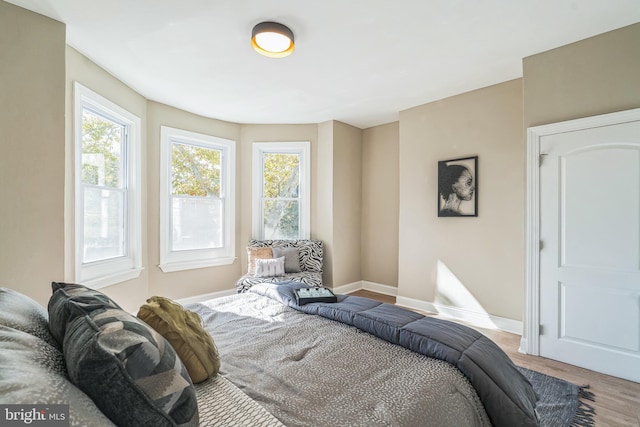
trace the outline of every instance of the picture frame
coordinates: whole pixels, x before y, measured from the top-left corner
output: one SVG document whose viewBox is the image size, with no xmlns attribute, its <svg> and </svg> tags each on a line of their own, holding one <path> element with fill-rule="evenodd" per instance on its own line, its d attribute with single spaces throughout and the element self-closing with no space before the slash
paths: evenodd
<svg viewBox="0 0 640 427">
<path fill-rule="evenodd" d="M 438 161 L 438 217 L 478 217 L 478 156 L 467 157 Z"/>
</svg>

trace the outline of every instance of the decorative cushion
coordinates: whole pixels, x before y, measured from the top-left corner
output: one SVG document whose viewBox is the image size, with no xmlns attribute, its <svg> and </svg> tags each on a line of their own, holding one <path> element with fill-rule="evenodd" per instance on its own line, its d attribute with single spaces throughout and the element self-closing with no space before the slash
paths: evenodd
<svg viewBox="0 0 640 427">
<path fill-rule="evenodd" d="M 56 348 L 61 348 L 49 330 L 48 314 L 45 308 L 29 297 L 11 289 L 5 288 L 0 288 L 0 324 L 18 330 L 22 331 L 39 338 Z"/>
<path fill-rule="evenodd" d="M 158 333 L 145 323 L 119 308 L 103 307 L 95 309 L 90 305 L 70 300 L 68 303 L 70 314 L 63 345 L 64 356 L 71 381 L 88 395 L 104 413 L 117 425 L 146 426 L 197 426 L 199 418 L 195 391 L 186 369 L 169 343 Z"/>
<path fill-rule="evenodd" d="M 285 273 L 285 257 L 279 257 L 281 258 L 263 259 L 256 259 L 256 270 L 255 277 L 272 277 L 283 276 Z"/>
<path fill-rule="evenodd" d="M 236 283 L 237 292 L 241 293 L 245 292 L 253 286 L 259 283 L 263 283 L 267 282 L 274 283 L 278 283 L 292 281 L 296 281 L 308 286 L 319 287 L 323 286 L 322 273 L 301 271 L 300 273 L 287 273 L 283 276 L 275 277 L 258 278 L 246 275 L 242 276 Z"/>
<path fill-rule="evenodd" d="M 0 403 L 5 404 L 69 404 L 68 425 L 75 426 L 113 426 L 110 420 L 99 410 L 91 399 L 68 380 L 62 353 L 57 347 L 57 343 L 50 337 L 54 345 L 24 331 L 0 324 L 0 384 Z"/>
<path fill-rule="evenodd" d="M 318 272 L 322 272 L 323 268 L 323 252 L 324 246 L 321 240 L 308 239 L 292 240 L 259 240 L 253 239 L 248 242 L 248 247 L 265 247 L 274 248 L 278 247 L 282 248 L 291 247 L 295 247 L 299 249 L 299 255 L 301 271 Z"/>
<path fill-rule="evenodd" d="M 299 253 L 299 249 L 295 247 L 272 247 L 273 258 L 285 257 L 285 273 L 296 273 L 301 271 L 300 264 Z"/>
<path fill-rule="evenodd" d="M 273 258 L 272 251 L 270 247 L 247 247 L 248 261 L 248 275 L 255 276 L 255 265 L 257 259 L 268 259 Z"/>
<path fill-rule="evenodd" d="M 204 328 L 202 321 L 199 315 L 166 298 L 155 296 L 147 300 L 147 304 L 140 306 L 137 316 L 165 338 L 175 350 L 186 368 L 193 383 L 201 383 L 219 371 L 220 365 L 219 355 L 212 338 Z"/>
<path fill-rule="evenodd" d="M 74 302 L 78 305 L 84 307 L 89 311 L 95 310 L 101 308 L 116 308 L 121 309 L 121 307 L 111 299 L 102 293 L 98 291 L 79 284 L 73 284 L 56 282 L 52 282 L 52 286 L 53 294 L 48 303 L 49 321 L 49 328 L 53 336 L 61 346 L 63 342 L 66 328 L 69 322 L 70 312 L 70 302 Z"/>
</svg>

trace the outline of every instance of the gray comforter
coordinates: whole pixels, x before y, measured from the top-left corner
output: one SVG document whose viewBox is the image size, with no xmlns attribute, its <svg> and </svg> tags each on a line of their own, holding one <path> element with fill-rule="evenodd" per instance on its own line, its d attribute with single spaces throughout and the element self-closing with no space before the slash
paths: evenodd
<svg viewBox="0 0 640 427">
<path fill-rule="evenodd" d="M 514 426 L 525 427 L 538 425 L 535 409 L 537 397 L 529 381 L 524 377 L 505 353 L 492 341 L 478 331 L 456 323 L 432 318 L 392 305 L 360 297 L 339 295 L 337 303 L 324 304 L 320 303 L 297 306 L 294 290 L 301 287 L 299 283 L 291 282 L 279 285 L 265 284 L 256 287 L 251 291 L 278 301 L 291 307 L 309 314 L 318 315 L 356 327 L 392 343 L 397 344 L 422 354 L 444 360 L 457 367 L 470 381 L 478 393 L 493 425 L 509 427 Z"/>
<path fill-rule="evenodd" d="M 288 426 L 490 426 L 490 421 L 475 390 L 461 372 L 449 363 L 431 358 L 377 338 L 356 328 L 321 317 L 304 314 L 270 298 L 251 292 L 186 306 L 201 315 L 219 350 L 222 374 Z"/>
</svg>

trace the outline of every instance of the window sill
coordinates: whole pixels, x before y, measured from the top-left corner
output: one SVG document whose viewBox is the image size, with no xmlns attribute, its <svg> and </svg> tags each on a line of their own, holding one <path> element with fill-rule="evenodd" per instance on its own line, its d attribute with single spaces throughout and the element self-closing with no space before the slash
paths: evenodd
<svg viewBox="0 0 640 427">
<path fill-rule="evenodd" d="M 214 259 L 204 260 L 185 261 L 167 262 L 157 266 L 165 273 L 172 272 L 195 269 L 219 266 L 228 265 L 232 264 L 236 259 L 236 257 L 226 257 Z"/>
<path fill-rule="evenodd" d="M 117 284 L 125 281 L 134 279 L 140 276 L 143 268 L 137 268 L 133 269 L 106 276 L 96 278 L 89 280 L 82 280 L 81 283 L 93 289 L 98 289 Z"/>
</svg>

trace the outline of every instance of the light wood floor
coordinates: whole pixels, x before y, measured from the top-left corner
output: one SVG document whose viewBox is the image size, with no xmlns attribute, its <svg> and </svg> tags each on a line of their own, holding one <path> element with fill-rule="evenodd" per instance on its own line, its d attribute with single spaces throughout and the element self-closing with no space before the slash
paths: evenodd
<svg viewBox="0 0 640 427">
<path fill-rule="evenodd" d="M 595 426 L 640 426 L 640 383 L 627 381 L 549 359 L 522 354 L 518 352 L 520 336 L 506 332 L 475 328 L 491 338 L 502 348 L 517 365 L 563 379 L 578 385 L 590 385 L 589 390 L 595 394 L 595 402 L 588 402 L 595 408 L 596 414 L 594 418 Z M 384 295 L 369 291 L 361 290 L 351 294 L 366 297 L 393 304 L 395 303 L 395 297 Z"/>
</svg>

